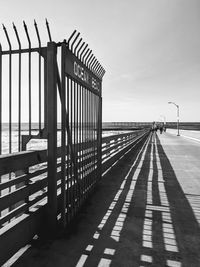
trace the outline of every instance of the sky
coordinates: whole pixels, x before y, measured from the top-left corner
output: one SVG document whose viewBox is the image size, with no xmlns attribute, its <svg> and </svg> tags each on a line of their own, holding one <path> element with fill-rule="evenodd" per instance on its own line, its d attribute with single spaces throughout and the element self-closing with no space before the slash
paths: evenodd
<svg viewBox="0 0 200 267">
<path fill-rule="evenodd" d="M 53 41 L 57 42 L 68 38 L 75 29 L 79 31 L 84 41 L 88 43 L 97 58 L 106 71 L 103 81 L 103 121 L 156 121 L 161 120 L 176 121 L 177 109 L 175 105 L 169 105 L 168 100 L 176 103 L 180 109 L 180 121 L 200 121 L 199 103 L 200 99 L 200 36 L 199 32 L 200 26 L 200 0 L 194 0 L 89 0 L 41 0 L 28 1 L 24 0 L 0 0 L 1 7 L 0 15 L 1 21 L 11 33 L 13 21 L 19 29 L 19 33 L 22 26 L 22 21 L 25 20 L 31 31 L 33 27 L 33 20 L 36 19 L 40 30 L 43 44 L 46 44 L 47 37 L 45 25 L 45 17 L 49 22 Z M 2 29 L 0 29 L 0 41 L 5 48 L 5 37 Z"/>
</svg>

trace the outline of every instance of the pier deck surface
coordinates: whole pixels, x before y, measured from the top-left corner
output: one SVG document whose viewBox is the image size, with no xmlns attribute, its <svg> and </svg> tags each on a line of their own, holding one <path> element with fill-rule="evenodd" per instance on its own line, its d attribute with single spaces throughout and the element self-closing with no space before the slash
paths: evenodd
<svg viewBox="0 0 200 267">
<path fill-rule="evenodd" d="M 27 266 L 70 267 L 77 266 L 99 267 L 108 266 L 118 267 L 149 266 L 175 266 L 196 267 L 200 266 L 200 157 L 200 141 L 176 135 L 168 131 L 160 135 L 159 133 L 147 142 L 136 158 L 135 151 L 129 153 L 104 176 L 91 197 L 81 211 L 69 234 L 44 243 L 36 243 L 27 250 L 12 266 Z"/>
</svg>

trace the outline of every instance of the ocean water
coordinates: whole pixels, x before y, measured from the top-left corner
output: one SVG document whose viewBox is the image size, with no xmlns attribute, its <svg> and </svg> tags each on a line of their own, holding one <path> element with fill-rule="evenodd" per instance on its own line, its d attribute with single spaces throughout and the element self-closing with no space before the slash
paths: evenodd
<svg viewBox="0 0 200 267">
<path fill-rule="evenodd" d="M 18 136 L 19 136 L 18 128 L 18 124 L 16 123 L 12 123 L 11 128 L 11 136 L 9 130 L 9 125 L 8 123 L 4 123 L 2 124 L 1 139 L 1 154 L 5 154 L 14 153 L 19 151 L 19 140 Z M 28 131 L 29 126 L 28 123 L 22 123 L 21 125 L 21 129 L 20 136 L 29 134 L 29 129 Z M 32 126 L 31 134 L 33 135 L 37 135 L 39 132 L 38 128 L 39 128 L 37 123 L 33 123 Z M 31 140 L 28 149 L 32 148 L 36 145 L 34 144 L 39 144 L 39 140 L 35 141 Z M 45 140 L 40 140 L 40 142 L 45 149 Z M 20 139 L 20 144 L 21 142 L 21 137 Z M 39 150 L 39 145 L 38 147 Z"/>
<path fill-rule="evenodd" d="M 10 137 L 9 130 L 9 124 L 7 123 L 3 123 L 2 125 L 1 138 L 1 154 L 3 155 L 18 152 L 19 150 L 19 139 L 18 124 L 16 123 L 12 123 L 11 128 L 11 135 Z M 27 150 L 40 150 L 47 149 L 47 140 L 45 139 L 36 139 L 32 138 L 28 143 L 27 146 Z M 78 138 L 74 136 L 73 131 L 72 134 L 73 143 L 80 142 L 80 140 L 85 141 L 89 139 L 92 140 L 92 139 L 96 139 L 96 135 L 92 131 L 88 131 L 84 130 L 81 132 L 79 128 L 78 133 Z M 22 123 L 21 125 L 21 129 L 20 136 L 24 135 L 29 135 L 29 127 L 28 123 Z M 38 123 L 32 123 L 31 128 L 31 135 L 36 136 L 39 134 L 39 127 Z M 102 137 L 123 133 L 125 131 L 103 131 L 102 133 Z M 57 141 L 57 146 L 61 146 L 61 137 L 60 124 L 58 124 Z M 22 138 L 20 137 L 20 143 L 21 145 L 21 140 Z M 43 128 L 43 125 L 41 125 L 41 128 Z"/>
</svg>

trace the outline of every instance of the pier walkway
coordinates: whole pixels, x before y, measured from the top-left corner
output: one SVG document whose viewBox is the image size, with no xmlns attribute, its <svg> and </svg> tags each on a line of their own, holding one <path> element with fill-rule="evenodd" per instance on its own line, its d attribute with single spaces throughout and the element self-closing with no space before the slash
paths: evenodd
<svg viewBox="0 0 200 267">
<path fill-rule="evenodd" d="M 10 266 L 12 261 L 16 262 L 12 266 L 40 267 L 45 266 L 51 267 L 78 266 L 98 267 L 109 266 L 117 267 L 150 266 L 175 266 L 196 267 L 200 266 L 200 164 L 200 141 L 183 137 L 178 137 L 170 132 L 150 136 L 146 142 L 136 155 L 135 151 L 128 152 L 110 171 L 105 174 L 86 204 L 78 215 L 78 219 L 68 233 L 43 243 L 36 241 L 17 261 L 16 256 L 4 266 Z"/>
</svg>

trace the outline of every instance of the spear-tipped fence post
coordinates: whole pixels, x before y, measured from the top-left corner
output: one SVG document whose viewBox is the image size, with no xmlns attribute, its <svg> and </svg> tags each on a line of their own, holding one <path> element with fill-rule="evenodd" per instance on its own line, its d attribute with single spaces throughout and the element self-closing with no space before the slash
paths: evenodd
<svg viewBox="0 0 200 267">
<path fill-rule="evenodd" d="M 47 215 L 48 229 L 50 233 L 55 233 L 56 228 L 57 224 L 57 58 L 57 47 L 55 42 L 49 42 L 47 48 L 47 89 L 48 87 L 47 95 L 48 115 L 47 113 L 48 137 L 48 157 L 47 161 L 48 167 L 48 194 Z"/>
<path fill-rule="evenodd" d="M 89 64 L 89 67 L 91 70 L 92 66 L 92 65 L 95 59 L 95 58 L 94 54 L 91 61 Z"/>
<path fill-rule="evenodd" d="M 46 26 L 49 38 L 50 43 L 52 41 L 51 34 L 48 21 L 47 20 L 46 18 Z"/>
<path fill-rule="evenodd" d="M 80 59 L 82 62 L 82 56 L 86 49 L 87 49 L 88 45 L 87 43 L 80 54 Z"/>
<path fill-rule="evenodd" d="M 5 33 L 6 37 L 9 47 L 9 153 L 12 153 L 12 52 L 12 48 L 9 36 L 5 26 L 4 27 L 4 23 L 3 25 L 3 29 Z"/>
<path fill-rule="evenodd" d="M 84 41 L 78 50 L 77 53 L 77 57 L 80 58 L 79 55 L 79 54 L 81 50 L 85 44 L 85 43 Z"/>
<path fill-rule="evenodd" d="M 90 50 L 90 51 L 87 56 L 86 55 L 85 62 L 85 63 L 87 67 L 88 60 L 92 52 L 92 50 Z"/>
<path fill-rule="evenodd" d="M 75 38 L 71 45 L 71 50 L 73 53 L 73 47 L 80 34 L 81 33 L 78 33 Z"/>
<path fill-rule="evenodd" d="M 67 44 L 68 42 L 68 46 L 70 50 L 70 42 L 73 37 L 77 31 L 75 29 L 74 31 L 69 38 Z"/>
<path fill-rule="evenodd" d="M 31 136 L 31 126 L 32 114 L 32 110 L 31 95 L 31 43 L 28 31 L 27 26 L 24 20 L 23 22 L 24 28 L 28 42 L 29 46 L 29 58 L 28 63 L 29 61 L 29 65 L 28 69 L 29 69 L 28 73 L 29 79 L 28 77 L 29 87 L 29 136 Z"/>
<path fill-rule="evenodd" d="M 78 47 L 80 44 L 82 40 L 82 37 L 77 44 L 74 50 L 74 54 L 77 56 L 76 52 Z"/>
<path fill-rule="evenodd" d="M 87 62 L 87 66 L 89 69 L 90 63 L 90 62 L 92 59 L 94 55 L 95 54 L 91 54 Z"/>
<path fill-rule="evenodd" d="M 35 28 L 38 41 L 39 47 L 39 65 L 38 76 L 39 80 L 38 82 L 39 84 L 38 83 L 39 91 L 39 133 L 41 133 L 41 100 L 42 102 L 41 97 L 41 41 L 40 37 L 39 32 L 36 21 L 34 19 L 34 24 Z M 50 30 L 49 31 L 50 33 Z"/>
<path fill-rule="evenodd" d="M 18 82 L 18 89 L 19 93 L 18 100 L 19 111 L 18 116 L 18 151 L 22 150 L 21 149 L 21 44 L 17 29 L 14 23 L 13 22 L 13 27 L 17 40 L 19 48 L 19 65 Z"/>
<path fill-rule="evenodd" d="M 85 64 L 85 58 L 89 51 L 90 51 L 89 47 L 84 54 L 83 53 L 82 59 L 81 59 L 84 64 Z"/>
</svg>

